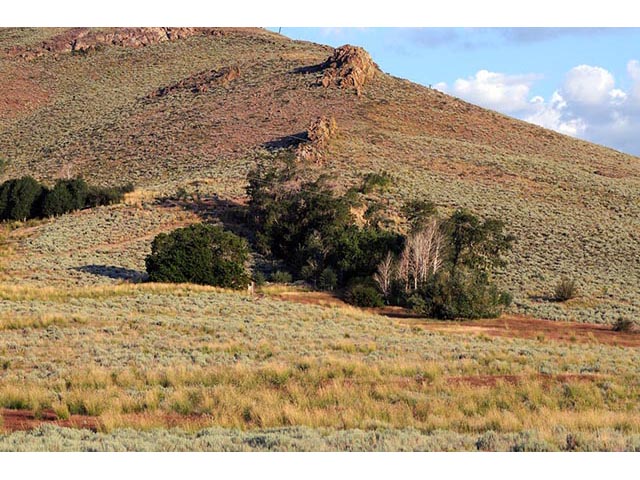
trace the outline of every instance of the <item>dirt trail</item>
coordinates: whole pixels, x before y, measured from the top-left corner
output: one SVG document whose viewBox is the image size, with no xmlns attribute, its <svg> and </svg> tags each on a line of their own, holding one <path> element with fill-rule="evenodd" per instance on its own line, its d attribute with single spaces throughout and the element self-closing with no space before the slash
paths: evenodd
<svg viewBox="0 0 640 480">
<path fill-rule="evenodd" d="M 398 307 L 386 307 L 375 309 L 364 309 L 373 313 L 399 319 L 400 324 L 408 326 L 442 333 L 465 334 L 483 334 L 489 336 L 532 339 L 543 341 L 551 340 L 572 343 L 599 343 L 627 347 L 640 347 L 640 333 L 620 332 L 613 331 L 610 325 L 605 325 L 570 322 L 553 321 L 512 314 L 505 314 L 496 319 L 487 319 L 464 321 L 440 321 L 420 317 L 408 310 Z M 332 306 L 349 307 L 344 301 L 326 292 L 311 292 L 293 291 L 274 294 L 268 296 L 282 300 L 305 304 L 312 304 L 324 306 Z"/>
<path fill-rule="evenodd" d="M 75 428 L 82 428 L 97 431 L 99 424 L 98 417 L 77 415 L 72 415 L 67 419 L 59 419 L 53 411 L 47 410 L 43 411 L 40 415 L 36 416 L 34 412 L 27 410 L 22 410 L 0 409 L 0 417 L 2 418 L 1 429 L 5 432 L 10 432 L 22 430 L 31 430 L 43 424 L 54 424 L 62 427 Z"/>
</svg>

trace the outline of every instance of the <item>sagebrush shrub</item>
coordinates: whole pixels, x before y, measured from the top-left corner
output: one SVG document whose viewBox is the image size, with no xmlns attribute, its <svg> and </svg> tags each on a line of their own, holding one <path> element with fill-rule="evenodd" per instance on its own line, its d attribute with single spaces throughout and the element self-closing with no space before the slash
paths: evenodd
<svg viewBox="0 0 640 480">
<path fill-rule="evenodd" d="M 630 332 L 635 330 L 636 324 L 633 320 L 625 317 L 621 317 L 613 324 L 613 330 L 619 332 Z"/>
<path fill-rule="evenodd" d="M 577 287 L 575 279 L 571 279 L 567 277 L 562 277 L 556 285 L 554 291 L 554 296 L 555 300 L 561 302 L 566 301 L 573 298 L 577 295 Z"/>
</svg>

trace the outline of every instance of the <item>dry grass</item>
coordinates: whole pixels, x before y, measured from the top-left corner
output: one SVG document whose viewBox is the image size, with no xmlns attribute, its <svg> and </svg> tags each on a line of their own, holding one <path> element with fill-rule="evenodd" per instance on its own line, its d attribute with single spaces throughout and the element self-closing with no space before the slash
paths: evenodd
<svg viewBox="0 0 640 480">
<path fill-rule="evenodd" d="M 179 427 L 192 431 L 213 426 L 246 430 L 298 426 L 334 429 L 414 428 L 427 433 L 439 430 L 478 435 L 489 430 L 501 433 L 535 431 L 542 436 L 553 435 L 559 425 L 584 434 L 601 429 L 623 429 L 629 435 L 640 433 L 637 407 L 638 350 L 591 344 L 576 345 L 462 334 L 455 335 L 431 333 L 388 318 L 350 308 L 297 304 L 198 286 L 150 284 L 122 284 L 73 289 L 4 288 L 0 318 L 8 319 L 0 343 L 0 365 L 4 365 L 0 394 L 0 407 L 46 412 L 52 410 L 62 417 L 84 415 L 106 432 L 128 427 L 146 429 Z"/>
</svg>

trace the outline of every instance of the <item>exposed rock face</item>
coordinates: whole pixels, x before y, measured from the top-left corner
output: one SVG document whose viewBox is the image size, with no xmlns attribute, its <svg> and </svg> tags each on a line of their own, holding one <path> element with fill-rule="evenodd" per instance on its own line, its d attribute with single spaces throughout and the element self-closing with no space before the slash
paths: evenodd
<svg viewBox="0 0 640 480">
<path fill-rule="evenodd" d="M 101 47 L 112 46 L 138 48 L 166 41 L 172 41 L 198 35 L 222 36 L 224 31 L 214 28 L 185 28 L 163 27 L 118 28 L 102 31 L 98 31 L 83 27 L 70 29 L 36 46 L 26 47 L 18 47 L 11 49 L 9 53 L 28 59 L 36 58 L 51 53 L 85 53 Z"/>
<path fill-rule="evenodd" d="M 327 87 L 335 85 L 341 88 L 354 88 L 359 95 L 362 87 L 374 78 L 376 74 L 380 71 L 378 66 L 373 61 L 368 53 L 363 48 L 350 45 L 345 45 L 334 50 L 334 52 L 324 63 L 319 66 L 324 72 L 321 82 L 322 86 Z"/>
<path fill-rule="evenodd" d="M 232 81 L 240 77 L 240 69 L 236 66 L 222 68 L 219 70 L 211 70 L 202 72 L 186 78 L 172 85 L 160 88 L 150 94 L 149 98 L 161 97 L 180 90 L 189 90 L 194 93 L 205 92 L 210 88 L 216 86 L 225 86 Z"/>
<path fill-rule="evenodd" d="M 324 153 L 331 139 L 336 135 L 338 128 L 334 118 L 322 116 L 312 122 L 307 131 L 307 135 L 308 141 L 297 146 L 297 158 L 303 161 L 321 161 Z"/>
</svg>

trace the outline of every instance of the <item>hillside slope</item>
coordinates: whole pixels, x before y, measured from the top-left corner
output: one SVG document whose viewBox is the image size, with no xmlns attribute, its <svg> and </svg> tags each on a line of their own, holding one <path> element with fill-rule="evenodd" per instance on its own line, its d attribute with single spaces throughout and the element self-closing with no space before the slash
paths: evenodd
<svg viewBox="0 0 640 480">
<path fill-rule="evenodd" d="M 480 214 L 502 217 L 518 239 L 509 268 L 499 279 L 514 292 L 516 310 L 550 318 L 612 323 L 620 316 L 637 317 L 640 313 L 640 159 L 552 132 L 470 104 L 431 89 L 378 72 L 358 88 L 325 78 L 333 48 L 289 39 L 260 29 L 204 29 L 171 34 L 161 29 L 94 30 L 34 29 L 1 29 L 0 34 L 0 159 L 6 159 L 2 180 L 27 173 L 49 182 L 67 170 L 98 183 L 115 184 L 125 179 L 157 195 L 174 193 L 179 187 L 202 181 L 207 192 L 231 199 L 243 196 L 245 174 L 264 151 L 293 143 L 321 116 L 334 117 L 338 132 L 324 147 L 320 161 L 308 163 L 309 172 L 327 171 L 341 184 L 348 184 L 367 171 L 389 170 L 398 180 L 388 199 L 393 208 L 408 199 L 428 197 L 444 211 L 463 205 Z M 582 296 L 564 306 L 545 300 L 562 274 L 577 278 Z M 26 258 L 37 239 L 57 228 L 54 221 L 32 231 L 30 240 L 16 242 L 16 254 Z M 82 231 L 85 215 L 65 220 L 65 228 L 76 221 L 79 234 L 65 237 L 70 252 L 86 233 Z M 125 266 L 143 269 L 144 246 L 138 245 Z M 115 231 L 124 227 L 116 222 L 103 227 Z"/>
</svg>

